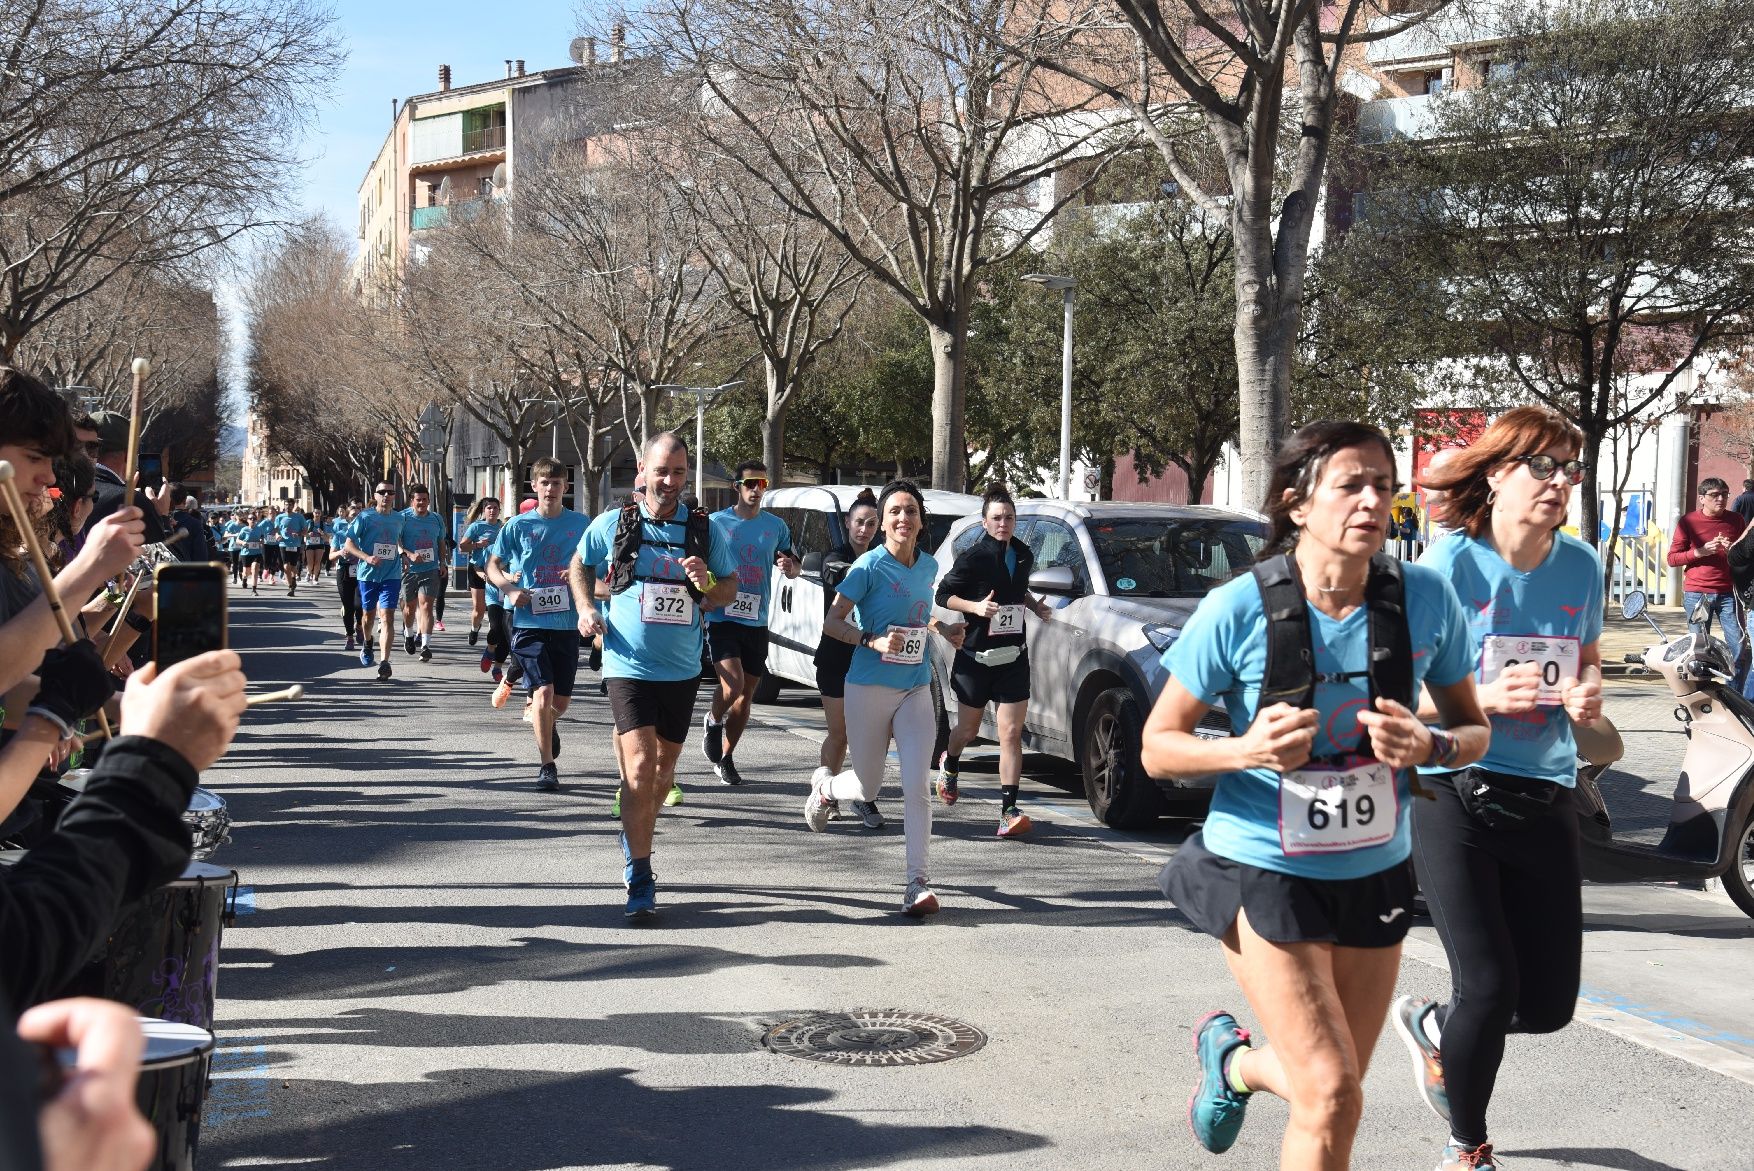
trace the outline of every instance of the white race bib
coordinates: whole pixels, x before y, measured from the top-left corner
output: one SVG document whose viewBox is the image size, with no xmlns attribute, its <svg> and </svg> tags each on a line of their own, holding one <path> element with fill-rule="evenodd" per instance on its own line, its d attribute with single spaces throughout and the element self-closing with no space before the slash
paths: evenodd
<svg viewBox="0 0 1754 1171">
<path fill-rule="evenodd" d="M 904 644 L 899 652 L 881 654 L 881 662 L 899 665 L 917 665 L 923 662 L 926 644 L 927 628 L 921 627 L 891 626 L 887 633 L 892 636 L 897 633 L 904 635 Z"/>
<path fill-rule="evenodd" d="M 374 543 L 372 547 L 372 554 L 381 560 L 396 560 L 398 553 L 398 546 L 392 543 Z"/>
<path fill-rule="evenodd" d="M 254 552 L 260 552 L 263 548 L 263 542 L 259 540 L 251 540 L 244 543 L 246 550 Z"/>
<path fill-rule="evenodd" d="M 1580 643 L 1577 637 L 1535 635 L 1523 636 L 1494 634 L 1486 636 L 1483 642 L 1481 664 L 1481 683 L 1492 683 L 1506 668 L 1522 662 L 1533 661 L 1541 666 L 1541 676 L 1537 704 L 1545 706 L 1561 705 L 1560 683 L 1564 678 L 1578 678 L 1580 659 Z"/>
<path fill-rule="evenodd" d="M 567 586 L 546 586 L 533 588 L 529 591 L 531 612 L 536 615 L 544 615 L 565 612 L 570 606 Z"/>
<path fill-rule="evenodd" d="M 411 558 L 412 562 L 417 563 L 427 563 L 433 561 L 434 554 L 434 550 L 430 548 L 424 548 L 413 550 Z"/>
<path fill-rule="evenodd" d="M 1025 611 L 1021 604 L 1001 606 L 988 621 L 988 635 L 993 636 L 1009 636 L 1023 633 L 1025 629 L 1024 615 Z"/>
<path fill-rule="evenodd" d="M 694 620 L 694 600 L 685 586 L 679 583 L 657 582 L 644 582 L 641 591 L 641 617 L 644 622 L 669 625 L 691 625 Z"/>
<path fill-rule="evenodd" d="M 1349 768 L 1304 767 L 1282 776 L 1280 786 L 1280 835 L 1283 851 L 1288 855 L 1340 853 L 1381 845 L 1393 839 L 1398 816 L 1398 796 L 1391 767 L 1380 762 L 1365 762 Z"/>
<path fill-rule="evenodd" d="M 751 592 L 738 592 L 732 603 L 725 608 L 726 617 L 755 621 L 760 618 L 762 595 Z"/>
<path fill-rule="evenodd" d="M 306 544 L 309 546 L 320 546 L 325 543 L 325 539 L 321 535 L 313 534 L 307 537 Z"/>
</svg>

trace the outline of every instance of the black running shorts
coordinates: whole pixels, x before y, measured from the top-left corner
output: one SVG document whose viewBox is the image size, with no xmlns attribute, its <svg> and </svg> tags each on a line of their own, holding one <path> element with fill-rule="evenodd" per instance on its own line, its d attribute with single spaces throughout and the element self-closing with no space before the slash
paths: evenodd
<svg viewBox="0 0 1754 1171">
<path fill-rule="evenodd" d="M 1030 670 L 1027 652 L 1011 663 L 997 666 L 984 666 L 965 653 L 958 652 L 953 660 L 952 689 L 959 703 L 972 708 L 984 708 L 990 703 L 1001 704 L 1026 701 L 1030 698 Z"/>
<path fill-rule="evenodd" d="M 764 627 L 751 626 L 735 621 L 727 620 L 707 623 L 707 637 L 711 661 L 715 663 L 729 659 L 739 659 L 745 674 L 752 677 L 766 676 L 769 639 L 769 631 Z"/>
<path fill-rule="evenodd" d="M 577 630 L 567 630 L 532 628 L 513 628 L 510 651 L 522 670 L 522 680 L 529 693 L 552 683 L 556 696 L 570 697 L 573 693 L 577 673 L 581 638 Z"/>
<path fill-rule="evenodd" d="M 1380 948 L 1398 946 L 1408 933 L 1413 915 L 1415 886 L 1410 860 L 1380 872 L 1355 879 L 1314 879 L 1268 870 L 1217 856 L 1204 846 L 1202 833 L 1189 838 L 1160 872 L 1159 885 L 1165 895 L 1204 933 L 1222 939 L 1244 910 L 1253 931 L 1273 943 L 1322 942 L 1353 948 Z"/>
<path fill-rule="evenodd" d="M 625 733 L 648 727 L 653 728 L 659 738 L 674 744 L 685 744 L 693 724 L 693 712 L 699 684 L 698 677 L 672 681 L 658 681 L 613 677 L 606 680 L 616 732 Z"/>
</svg>

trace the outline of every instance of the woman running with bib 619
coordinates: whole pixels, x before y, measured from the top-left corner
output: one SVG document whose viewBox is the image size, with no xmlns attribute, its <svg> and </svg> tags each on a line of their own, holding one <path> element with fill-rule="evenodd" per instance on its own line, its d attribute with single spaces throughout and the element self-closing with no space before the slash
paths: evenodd
<svg viewBox="0 0 1754 1171">
<path fill-rule="evenodd" d="M 1378 556 L 1388 530 L 1395 484 L 1393 451 L 1383 433 L 1363 423 L 1325 422 L 1305 427 L 1285 443 L 1275 461 L 1264 509 L 1272 519 L 1269 543 L 1256 570 L 1209 593 L 1162 660 L 1170 674 L 1143 731 L 1142 764 L 1151 775 L 1217 776 L 1209 817 L 1163 870 L 1163 890 L 1200 930 L 1220 940 L 1228 966 L 1272 1044 L 1255 1047 L 1230 1013 L 1211 1013 L 1193 1028 L 1201 1073 L 1188 1112 L 1195 1138 L 1209 1151 L 1224 1152 L 1236 1141 L 1250 1093 L 1266 1090 L 1291 1104 L 1279 1166 L 1300 1171 L 1346 1169 L 1362 1110 L 1362 1079 L 1385 1020 L 1413 907 L 1409 821 L 1411 768 L 1431 761 L 1464 766 L 1485 752 L 1489 729 L 1473 693 L 1471 645 L 1458 601 L 1442 575 Z M 1201 716 L 1222 702 L 1238 735 L 1211 741 L 1192 734 Z M 1441 713 L 1441 726 L 1427 726 L 1410 710 L 1422 681 Z"/>
</svg>

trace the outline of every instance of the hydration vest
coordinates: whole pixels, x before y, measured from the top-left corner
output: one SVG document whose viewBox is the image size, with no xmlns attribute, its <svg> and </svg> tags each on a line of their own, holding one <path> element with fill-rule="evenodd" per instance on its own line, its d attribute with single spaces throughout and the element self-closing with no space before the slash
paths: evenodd
<svg viewBox="0 0 1754 1171">
<path fill-rule="evenodd" d="M 645 545 L 671 550 L 679 548 L 672 542 L 646 539 L 643 507 L 639 501 L 629 501 L 620 511 L 612 547 L 609 576 L 609 587 L 612 594 L 622 593 L 639 580 L 647 580 L 635 572 L 640 550 Z M 709 517 L 706 511 L 696 508 L 683 511 L 681 516 L 660 524 L 673 525 L 679 519 L 685 523 L 685 540 L 681 547 L 683 558 L 698 557 L 704 560 L 708 557 L 711 538 Z M 685 577 L 682 583 L 697 602 L 702 594 Z"/>
<path fill-rule="evenodd" d="M 1287 552 L 1257 563 L 1252 571 L 1261 593 L 1267 621 L 1266 667 L 1257 710 L 1282 701 L 1298 708 L 1314 708 L 1317 683 L 1343 682 L 1357 677 L 1360 671 L 1325 675 L 1316 670 L 1306 598 L 1294 558 Z M 1380 553 L 1371 558 L 1365 596 L 1369 622 L 1369 656 L 1366 674 L 1371 701 L 1386 697 L 1416 711 L 1416 701 L 1411 638 L 1407 621 L 1403 575 L 1399 561 Z"/>
</svg>

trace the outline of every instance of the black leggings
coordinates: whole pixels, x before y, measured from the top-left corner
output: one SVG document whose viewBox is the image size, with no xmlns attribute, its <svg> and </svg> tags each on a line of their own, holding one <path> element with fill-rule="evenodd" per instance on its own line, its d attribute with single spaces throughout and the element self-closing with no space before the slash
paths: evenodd
<svg viewBox="0 0 1754 1171">
<path fill-rule="evenodd" d="M 1561 791 L 1550 810 L 1521 829 L 1495 830 L 1481 825 L 1465 810 L 1452 785 L 1438 778 L 1427 778 L 1437 800 L 1416 800 L 1413 832 L 1416 873 L 1448 957 L 1452 983 L 1450 1002 L 1438 1008 L 1442 1064 L 1454 1138 L 1473 1145 L 1488 1141 L 1486 1114 L 1509 1032 L 1544 1033 L 1561 1029 L 1571 1020 L 1579 990 L 1581 953 L 1581 878 L 1576 815 L 1570 791 Z"/>
<path fill-rule="evenodd" d="M 487 646 L 493 662 L 504 664 L 509 653 L 510 634 L 507 621 L 506 611 L 502 605 L 492 604 L 485 607 L 488 621 Z"/>
<path fill-rule="evenodd" d="M 342 605 L 342 617 L 345 635 L 350 638 L 363 637 L 361 633 L 361 606 L 358 585 L 353 567 L 342 561 L 336 575 L 337 588 Z"/>
</svg>

